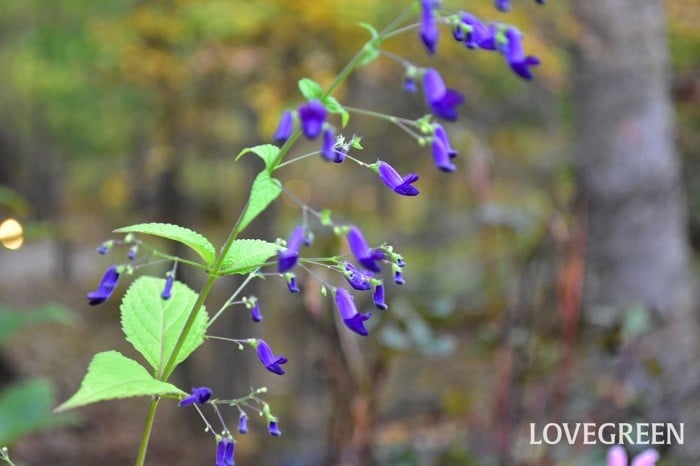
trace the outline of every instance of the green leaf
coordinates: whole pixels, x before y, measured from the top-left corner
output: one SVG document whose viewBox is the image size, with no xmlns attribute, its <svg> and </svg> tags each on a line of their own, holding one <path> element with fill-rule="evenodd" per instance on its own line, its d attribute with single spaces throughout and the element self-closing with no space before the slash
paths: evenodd
<svg viewBox="0 0 700 466">
<path fill-rule="evenodd" d="M 349 114 L 339 102 L 332 96 L 327 96 L 323 102 L 328 112 L 341 115 L 342 127 L 346 126 L 349 120 Z"/>
<path fill-rule="evenodd" d="M 87 374 L 84 378 L 78 391 L 68 400 L 54 410 L 58 412 L 101 401 L 138 396 L 161 395 L 184 395 L 183 391 L 171 384 L 157 380 L 148 373 L 146 369 L 135 361 L 126 357 L 117 351 L 107 351 L 95 355 L 88 368 Z"/>
<path fill-rule="evenodd" d="M 262 171 L 255 179 L 252 185 L 248 205 L 242 218 L 239 224 L 239 231 L 243 231 L 256 217 L 266 209 L 268 205 L 280 195 L 282 191 L 282 186 L 278 179 L 272 178 L 267 171 Z"/>
<path fill-rule="evenodd" d="M 207 265 L 211 264 L 216 258 L 216 252 L 214 246 L 205 237 L 198 233 L 187 228 L 172 224 L 158 223 L 145 223 L 124 227 L 114 230 L 115 233 L 136 233 L 147 234 L 176 241 L 184 244 L 189 247 L 202 257 Z"/>
<path fill-rule="evenodd" d="M 54 397 L 54 389 L 50 382 L 42 379 L 38 379 L 20 382 L 12 385 L 0 394 L 0 445 L 5 445 L 22 436 L 38 431 L 53 427 L 75 423 L 76 419 L 74 415 L 65 414 L 58 416 L 52 413 L 52 408 L 55 402 Z"/>
<path fill-rule="evenodd" d="M 266 144 L 253 147 L 243 149 L 237 156 L 235 160 L 237 161 L 239 159 L 244 155 L 251 152 L 259 156 L 264 162 L 267 170 L 269 171 L 271 167 L 271 164 L 275 159 L 279 153 L 280 149 L 276 146 L 271 144 Z"/>
<path fill-rule="evenodd" d="M 308 78 L 304 78 L 298 81 L 298 86 L 302 95 L 308 100 L 316 99 L 320 99 L 324 92 L 321 86 L 316 82 Z"/>
<path fill-rule="evenodd" d="M 255 239 L 240 239 L 235 241 L 223 261 L 221 271 L 222 274 L 246 274 L 251 272 L 262 265 L 271 257 L 277 254 L 280 248 L 277 244 Z"/>
<path fill-rule="evenodd" d="M 120 306 L 122 327 L 127 339 L 144 357 L 160 376 L 173 351 L 178 338 L 198 296 L 196 292 L 176 280 L 173 285 L 171 298 L 167 300 L 160 298 L 165 284 L 165 279 L 146 276 L 142 276 L 133 282 L 127 291 Z M 199 312 L 193 325 L 176 359 L 176 364 L 182 362 L 203 342 L 208 316 L 203 307 Z"/>
</svg>

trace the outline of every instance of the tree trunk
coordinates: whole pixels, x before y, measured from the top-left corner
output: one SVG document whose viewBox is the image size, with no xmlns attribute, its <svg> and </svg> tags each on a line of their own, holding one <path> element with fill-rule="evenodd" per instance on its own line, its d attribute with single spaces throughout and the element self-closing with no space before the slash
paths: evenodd
<svg viewBox="0 0 700 466">
<path fill-rule="evenodd" d="M 680 183 L 680 162 L 675 150 L 664 11 L 661 0 L 574 0 L 575 14 L 580 23 L 581 33 L 574 47 L 572 72 L 576 142 L 574 154 L 580 191 L 587 209 L 588 238 L 584 295 L 584 313 L 603 306 L 622 310 L 641 305 L 650 311 L 654 322 L 649 336 L 642 340 L 640 354 L 657 359 L 662 372 L 655 377 L 644 373 L 648 411 L 646 417 L 666 421 L 685 422 L 685 439 L 695 439 L 700 433 L 700 370 L 698 366 L 698 327 L 693 308 L 693 288 L 689 266 L 690 250 L 686 234 L 686 207 Z M 700 459 L 700 443 L 690 440 L 674 450 L 680 464 L 697 464 Z"/>
</svg>

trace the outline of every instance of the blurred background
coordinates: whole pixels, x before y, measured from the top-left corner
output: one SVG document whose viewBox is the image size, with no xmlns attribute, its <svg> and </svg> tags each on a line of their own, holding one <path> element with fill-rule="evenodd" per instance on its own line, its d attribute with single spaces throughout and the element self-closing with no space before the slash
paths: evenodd
<svg viewBox="0 0 700 466">
<path fill-rule="evenodd" d="M 530 446 L 530 422 L 685 422 L 686 445 L 661 449 L 664 465 L 700 464 L 700 380 L 696 261 L 700 238 L 700 55 L 700 5 L 690 0 L 578 0 L 549 2 L 513 1 L 513 12 L 499 13 L 490 1 L 444 1 L 446 7 L 513 24 L 525 32 L 525 50 L 543 59 L 533 82 L 520 81 L 498 54 L 466 50 L 444 28 L 437 57 L 426 56 L 414 32 L 387 42 L 386 49 L 441 71 L 448 85 L 468 95 L 458 122 L 445 125 L 459 154 L 455 174 L 435 170 L 429 148 L 421 148 L 396 127 L 355 115 L 344 133 L 362 135 L 365 150 L 355 155 L 370 163 L 381 157 L 403 172 L 418 171 L 421 196 L 401 199 L 381 185 L 373 174 L 349 163 L 330 166 L 313 157 L 280 172 L 287 189 L 316 209 L 332 208 L 336 222 L 359 224 L 372 244 L 393 243 L 406 258 L 406 285 L 387 287 L 389 310 L 373 317 L 367 339 L 335 327 L 330 299 L 322 299 L 314 277 L 300 275 L 302 294 L 290 295 L 281 279 L 254 283 L 266 320 L 256 326 L 243 309 L 219 320 L 213 333 L 239 338 L 262 337 L 290 360 L 284 378 L 262 370 L 253 352 L 209 341 L 174 376 L 180 387 L 210 385 L 224 399 L 246 395 L 251 386 L 268 385 L 271 407 L 280 420 L 283 437 L 270 438 L 263 423 L 251 418 L 251 433 L 237 439 L 237 464 L 291 465 L 603 465 L 605 446 Z M 119 226 L 154 221 L 177 223 L 222 242 L 247 197 L 251 179 L 262 167 L 254 156 L 232 163 L 241 148 L 270 141 L 281 112 L 300 103 L 296 82 L 305 75 L 327 85 L 368 36 L 357 22 L 385 25 L 411 3 L 407 0 L 270 0 L 258 2 L 223 0 L 1 0 L 0 5 L 0 391 L 0 438 L 21 465 L 127 465 L 133 462 L 146 413 L 146 399 L 101 403 L 58 417 L 50 411 L 76 390 L 94 353 L 112 348 L 139 359 L 120 333 L 118 303 L 130 280 L 122 280 L 113 299 L 98 308 L 89 308 L 84 293 L 95 288 L 107 264 L 124 260 L 126 250 L 99 257 L 94 250 Z M 214 464 L 215 444 L 194 411 L 160 405 L 147 464 L 158 465 Z M 421 96 L 403 93 L 403 68 L 382 58 L 356 73 L 336 95 L 342 103 L 414 119 L 427 112 Z M 300 220 L 300 208 L 283 196 L 245 234 L 271 241 L 287 235 Z M 314 254 L 334 254 L 340 245 L 329 231 L 317 229 Z M 217 309 L 241 279 L 220 280 L 208 306 Z M 177 277 L 197 290 L 205 277 L 181 266 Z M 177 254 L 188 254 L 169 243 L 154 243 Z M 368 310 L 372 303 L 357 296 L 359 308 Z M 228 420 L 234 428 L 239 414 L 231 411 Z M 293 153 L 316 149 L 302 144 Z M 163 277 L 165 267 L 147 272 Z"/>
</svg>

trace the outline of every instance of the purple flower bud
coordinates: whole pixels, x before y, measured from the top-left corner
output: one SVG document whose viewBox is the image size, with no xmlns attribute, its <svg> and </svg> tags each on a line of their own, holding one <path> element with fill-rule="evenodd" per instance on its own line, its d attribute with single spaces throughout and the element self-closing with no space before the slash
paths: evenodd
<svg viewBox="0 0 700 466">
<path fill-rule="evenodd" d="M 379 176 L 382 182 L 396 193 L 405 196 L 415 196 L 419 194 L 419 190 L 411 185 L 420 178 L 416 173 L 411 173 L 402 178 L 396 170 L 392 166 L 387 163 L 382 161 L 377 162 Z"/>
<path fill-rule="evenodd" d="M 178 405 L 182 407 L 191 405 L 196 403 L 200 404 L 204 404 L 211 398 L 212 392 L 210 388 L 206 387 L 197 387 L 191 389 L 191 395 L 188 396 L 179 401 Z"/>
<path fill-rule="evenodd" d="M 115 265 L 111 265 L 107 269 L 102 278 L 96 290 L 92 291 L 87 294 L 88 303 L 93 306 L 105 302 L 110 296 L 114 290 L 118 282 L 119 274 Z"/>
<path fill-rule="evenodd" d="M 401 268 L 404 268 L 406 264 L 404 259 L 402 256 L 398 255 L 396 257 L 395 255 L 396 265 L 397 266 Z"/>
<path fill-rule="evenodd" d="M 407 92 L 411 93 L 415 93 L 417 89 L 415 79 L 414 77 L 406 77 L 404 81 L 404 90 Z"/>
<path fill-rule="evenodd" d="M 138 250 L 138 245 L 133 245 L 129 250 L 127 256 L 128 260 L 132 261 L 136 258 Z"/>
<path fill-rule="evenodd" d="M 251 320 L 257 323 L 261 322 L 263 319 L 263 317 L 260 311 L 260 308 L 259 304 L 257 300 L 256 299 L 254 304 L 250 309 Z"/>
<path fill-rule="evenodd" d="M 244 434 L 248 433 L 248 428 L 247 424 L 248 418 L 246 414 L 242 412 L 240 415 L 239 420 L 238 427 L 238 431 L 240 434 Z"/>
<path fill-rule="evenodd" d="M 319 100 L 315 99 L 299 107 L 298 111 L 301 122 L 302 130 L 305 136 L 310 139 L 314 139 L 321 133 L 326 116 L 326 110 L 323 104 Z"/>
<path fill-rule="evenodd" d="M 299 226 L 294 229 L 287 243 L 286 250 L 278 252 L 278 273 L 285 273 L 290 270 L 296 265 L 299 255 L 299 251 L 304 238 L 304 230 L 303 226 Z"/>
<path fill-rule="evenodd" d="M 295 276 L 291 274 L 287 274 L 287 282 L 288 290 L 292 293 L 298 293 L 301 291 L 298 287 L 297 281 Z"/>
<path fill-rule="evenodd" d="M 439 38 L 439 28 L 435 16 L 434 9 L 439 6 L 439 2 L 432 0 L 421 0 L 422 12 L 422 16 L 420 33 L 420 37 L 423 43 L 430 54 L 434 54 L 436 51 Z"/>
<path fill-rule="evenodd" d="M 114 244 L 114 240 L 110 240 L 103 242 L 97 249 L 97 253 L 101 255 L 106 255 Z"/>
<path fill-rule="evenodd" d="M 383 285 L 377 285 L 374 290 L 373 295 L 373 299 L 375 307 L 380 310 L 385 310 L 389 308 L 385 301 L 385 296 L 384 289 Z"/>
<path fill-rule="evenodd" d="M 506 30 L 505 35 L 508 41 L 503 51 L 511 69 L 514 72 L 523 79 L 530 80 L 534 77 L 530 67 L 540 65 L 540 59 L 534 55 L 526 56 L 523 50 L 522 43 L 522 35 L 515 27 L 510 27 Z"/>
<path fill-rule="evenodd" d="M 321 153 L 322 157 L 326 160 L 336 163 L 342 163 L 344 160 L 346 155 L 344 151 L 336 148 L 336 139 L 335 134 L 332 128 L 328 127 L 323 131 L 323 139 Z"/>
<path fill-rule="evenodd" d="M 371 313 L 360 314 L 357 310 L 352 295 L 342 287 L 336 290 L 335 298 L 337 307 L 345 325 L 351 330 L 356 333 L 363 336 L 367 336 L 368 332 L 364 325 L 364 321 L 368 320 L 371 316 Z"/>
<path fill-rule="evenodd" d="M 271 436 L 277 437 L 281 436 L 281 431 L 279 428 L 277 421 L 270 421 L 268 425 L 268 431 Z"/>
<path fill-rule="evenodd" d="M 400 270 L 396 270 L 394 273 L 394 280 L 395 284 L 399 285 L 403 285 L 405 284 L 405 280 L 404 279 L 403 274 Z"/>
<path fill-rule="evenodd" d="M 508 0 L 495 0 L 495 7 L 500 11 L 505 12 L 509 11 L 511 7 L 510 5 L 510 1 Z"/>
<path fill-rule="evenodd" d="M 307 232 L 304 237 L 303 244 L 308 247 L 312 246 L 314 240 L 314 236 L 313 232 Z"/>
<path fill-rule="evenodd" d="M 357 261 L 367 270 L 377 273 L 381 272 L 381 269 L 377 263 L 377 261 L 385 259 L 384 253 L 378 249 L 370 249 L 361 231 L 356 226 L 352 226 L 349 231 L 347 237 L 350 248 Z"/>
<path fill-rule="evenodd" d="M 234 456 L 235 448 L 235 443 L 233 439 L 227 438 L 223 438 L 217 443 L 216 466 L 235 466 Z"/>
<path fill-rule="evenodd" d="M 458 155 L 458 151 L 453 148 L 450 143 L 447 133 L 442 125 L 438 124 L 434 124 L 434 136 L 439 139 L 444 145 L 450 159 L 454 158 Z"/>
<path fill-rule="evenodd" d="M 445 146 L 441 139 L 435 137 L 433 140 L 432 147 L 433 157 L 435 165 L 441 170 L 447 172 L 452 172 L 456 170 L 456 166 L 451 163 L 449 151 Z"/>
<path fill-rule="evenodd" d="M 164 287 L 161 297 L 162 299 L 167 300 L 171 298 L 172 293 L 172 289 L 174 281 L 174 274 L 170 273 L 168 273 L 166 277 L 166 281 Z"/>
<path fill-rule="evenodd" d="M 452 121 L 456 121 L 458 116 L 456 107 L 464 102 L 464 95 L 454 90 L 447 88 L 440 74 L 434 68 L 428 68 L 423 78 L 423 87 L 426 100 L 435 115 L 446 120 Z"/>
<path fill-rule="evenodd" d="M 286 371 L 280 366 L 288 362 L 287 358 L 281 355 L 279 356 L 275 356 L 268 344 L 263 339 L 258 339 L 257 344 L 257 351 L 259 360 L 267 369 L 269 371 L 278 375 L 283 375 Z"/>
<path fill-rule="evenodd" d="M 294 125 L 294 120 L 293 115 L 291 111 L 285 111 L 282 115 L 280 120 L 276 131 L 273 137 L 274 141 L 281 144 L 287 141 L 292 134 Z"/>
<path fill-rule="evenodd" d="M 361 291 L 366 291 L 372 288 L 371 280 L 374 275 L 370 272 L 366 272 L 362 271 L 349 262 L 344 262 L 344 276 L 349 284 L 356 290 Z"/>
</svg>

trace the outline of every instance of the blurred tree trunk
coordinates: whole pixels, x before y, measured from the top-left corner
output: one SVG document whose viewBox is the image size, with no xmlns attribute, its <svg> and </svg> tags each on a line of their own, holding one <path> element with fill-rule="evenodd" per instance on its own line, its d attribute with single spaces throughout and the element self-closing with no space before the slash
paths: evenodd
<svg viewBox="0 0 700 466">
<path fill-rule="evenodd" d="M 698 364 L 698 327 L 693 306 L 693 289 L 689 267 L 690 251 L 686 233 L 686 207 L 680 183 L 680 162 L 674 146 L 673 110 L 671 103 L 664 10 L 661 0 L 574 0 L 574 6 L 581 33 L 574 48 L 572 72 L 576 133 L 575 162 L 588 225 L 587 272 L 584 293 L 585 313 L 606 305 L 623 311 L 641 304 L 652 313 L 654 325 L 650 335 L 641 342 L 641 358 L 656 359 L 662 372 L 654 378 L 648 372 L 634 382 L 643 388 L 649 410 L 643 415 L 657 420 L 685 422 L 686 439 L 695 439 L 700 433 L 700 381 Z M 697 464 L 700 459 L 700 443 L 686 440 L 686 444 L 674 451 L 680 464 Z"/>
</svg>

